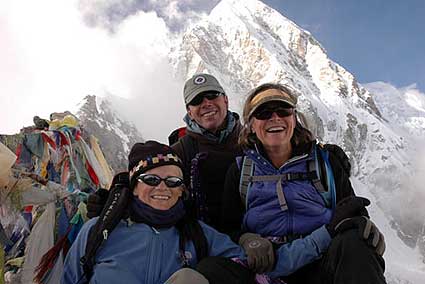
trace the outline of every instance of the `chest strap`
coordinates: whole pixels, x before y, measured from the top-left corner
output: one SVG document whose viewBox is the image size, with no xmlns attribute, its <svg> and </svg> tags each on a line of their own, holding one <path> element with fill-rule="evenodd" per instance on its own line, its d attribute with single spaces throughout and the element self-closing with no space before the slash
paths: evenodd
<svg viewBox="0 0 425 284">
<path fill-rule="evenodd" d="M 301 173 L 296 172 L 294 173 L 287 173 L 276 175 L 268 175 L 256 176 L 252 176 L 249 178 L 250 182 L 263 181 L 277 181 L 276 186 L 276 192 L 281 210 L 284 211 L 288 210 L 288 206 L 287 203 L 282 186 L 282 181 L 301 180 L 310 180 L 317 175 L 316 174 L 315 172 Z"/>
<path fill-rule="evenodd" d="M 248 191 L 249 187 L 252 182 L 263 181 L 277 181 L 276 186 L 276 192 L 281 210 L 284 211 L 288 210 L 288 206 L 287 203 L 282 186 L 282 181 L 301 180 L 312 180 L 317 179 L 317 175 L 316 171 L 313 171 L 305 173 L 300 172 L 279 174 L 280 175 L 269 175 L 253 176 L 253 170 L 254 166 L 253 161 L 251 158 L 245 156 L 243 160 L 242 168 L 240 193 L 243 200 L 245 200 L 245 206 L 247 209 L 248 201 Z"/>
</svg>

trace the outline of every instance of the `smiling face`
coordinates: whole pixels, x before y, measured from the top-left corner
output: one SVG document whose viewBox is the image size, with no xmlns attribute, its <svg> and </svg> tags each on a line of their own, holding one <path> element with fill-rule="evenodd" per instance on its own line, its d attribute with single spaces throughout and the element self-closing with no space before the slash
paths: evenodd
<svg viewBox="0 0 425 284">
<path fill-rule="evenodd" d="M 151 186 L 143 182 L 139 181 L 134 189 L 133 194 L 139 198 L 143 202 L 156 209 L 163 210 L 167 210 L 174 206 L 177 202 L 178 198 L 182 196 L 183 189 L 182 187 L 170 188 L 162 181 L 159 185 L 155 186 Z M 182 172 L 180 168 L 174 165 L 165 165 L 148 170 L 143 174 L 153 174 L 157 175 L 162 178 L 170 177 L 170 176 L 183 178 Z"/>
<path fill-rule="evenodd" d="M 216 133 L 219 128 L 224 124 L 227 115 L 228 107 L 228 99 L 226 95 L 221 95 L 216 98 L 211 100 L 204 98 L 200 105 L 195 106 L 189 105 L 187 107 L 187 112 L 190 118 L 205 129 L 211 132 Z"/>
<path fill-rule="evenodd" d="M 293 135 L 296 122 L 295 113 L 292 108 L 287 109 L 291 111 L 285 113 L 278 110 L 280 109 L 289 107 L 283 103 L 274 101 L 263 104 L 258 110 L 260 112 L 265 109 L 277 110 L 273 111 L 270 117 L 266 119 L 259 119 L 255 118 L 255 112 L 251 119 L 251 131 L 255 133 L 257 138 L 262 144 L 267 152 L 278 151 L 285 148 L 290 149 L 291 145 L 290 142 Z M 280 116 L 283 113 L 288 116 Z"/>
</svg>

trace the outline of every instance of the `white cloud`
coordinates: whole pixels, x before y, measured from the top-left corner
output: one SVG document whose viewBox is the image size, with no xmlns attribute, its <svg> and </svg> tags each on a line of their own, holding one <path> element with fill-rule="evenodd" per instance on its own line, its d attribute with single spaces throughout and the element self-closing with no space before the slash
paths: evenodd
<svg viewBox="0 0 425 284">
<path fill-rule="evenodd" d="M 177 33 L 181 32 L 192 23 L 200 19 L 204 14 L 209 13 L 220 0 L 133 0 L 129 1 L 121 0 L 79 0 L 79 5 L 85 21 L 88 25 L 95 26 L 101 26 L 111 31 L 115 31 L 117 25 L 118 25 L 129 16 L 133 15 L 139 11 L 155 11 L 160 18 L 164 19 L 169 29 Z"/>
<path fill-rule="evenodd" d="M 139 109 L 140 117 L 145 121 L 140 125 L 145 126 L 147 121 L 153 122 L 147 118 L 159 118 L 159 114 L 169 113 L 173 119 L 179 116 L 179 121 L 173 123 L 178 126 L 184 111 L 181 95 L 182 83 L 173 80 L 171 69 L 165 56 L 170 45 L 170 33 L 163 19 L 159 18 L 155 12 L 138 11 L 117 25 L 114 34 L 102 28 L 90 28 L 83 21 L 77 2 L 47 0 L 39 2 L 18 0 L 7 0 L 0 3 L 0 37 L 2 41 L 0 48 L 0 103 L 2 110 L 0 117 L 0 133 L 16 133 L 23 126 L 31 125 L 33 115 L 48 117 L 51 112 L 71 109 L 87 94 L 101 95 L 107 93 L 129 98 L 135 98 L 139 103 L 134 105 L 134 109 Z M 172 110 L 163 107 L 165 103 L 178 105 L 183 110 L 174 116 Z M 142 134 L 155 138 L 158 132 L 141 128 Z"/>
</svg>

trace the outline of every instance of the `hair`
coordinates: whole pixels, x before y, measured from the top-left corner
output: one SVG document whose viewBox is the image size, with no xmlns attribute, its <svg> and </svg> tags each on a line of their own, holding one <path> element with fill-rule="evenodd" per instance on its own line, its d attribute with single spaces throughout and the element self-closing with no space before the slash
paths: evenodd
<svg viewBox="0 0 425 284">
<path fill-rule="evenodd" d="M 243 127 L 239 139 L 239 144 L 245 149 L 254 148 L 255 144 L 261 143 L 256 136 L 251 130 L 252 117 L 248 117 L 251 110 L 251 102 L 256 95 L 270 89 L 276 89 L 285 92 L 291 96 L 295 96 L 295 91 L 287 86 L 277 83 L 266 83 L 257 87 L 250 91 L 244 104 L 243 111 Z M 302 147 L 306 145 L 314 140 L 314 135 L 306 128 L 302 124 L 297 117 L 297 113 L 295 113 L 296 124 L 293 135 L 291 139 L 291 143 L 293 147 Z"/>
</svg>

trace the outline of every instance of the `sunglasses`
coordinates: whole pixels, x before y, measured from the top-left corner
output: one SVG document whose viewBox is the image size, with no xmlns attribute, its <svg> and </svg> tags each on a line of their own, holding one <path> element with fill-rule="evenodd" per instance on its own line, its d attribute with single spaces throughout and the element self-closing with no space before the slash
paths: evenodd
<svg viewBox="0 0 425 284">
<path fill-rule="evenodd" d="M 254 117 L 259 120 L 267 120 L 271 118 L 274 112 L 275 113 L 281 118 L 286 117 L 287 117 L 293 114 L 294 114 L 295 109 L 293 108 L 289 108 L 281 106 L 276 106 L 278 107 L 269 107 L 256 110 L 253 114 L 253 118 Z"/>
<path fill-rule="evenodd" d="M 182 178 L 174 176 L 169 176 L 165 178 L 162 178 L 157 175 L 153 174 L 142 174 L 137 177 L 137 180 L 146 184 L 150 186 L 158 186 L 163 180 L 166 185 L 166 186 L 170 188 L 174 188 L 182 186 L 184 183 Z"/>
<path fill-rule="evenodd" d="M 195 106 L 197 106 L 201 104 L 204 98 L 208 99 L 209 100 L 213 100 L 222 95 L 224 95 L 223 93 L 215 92 L 205 92 L 207 93 L 202 93 L 198 95 L 191 101 L 190 101 L 188 105 Z"/>
</svg>

